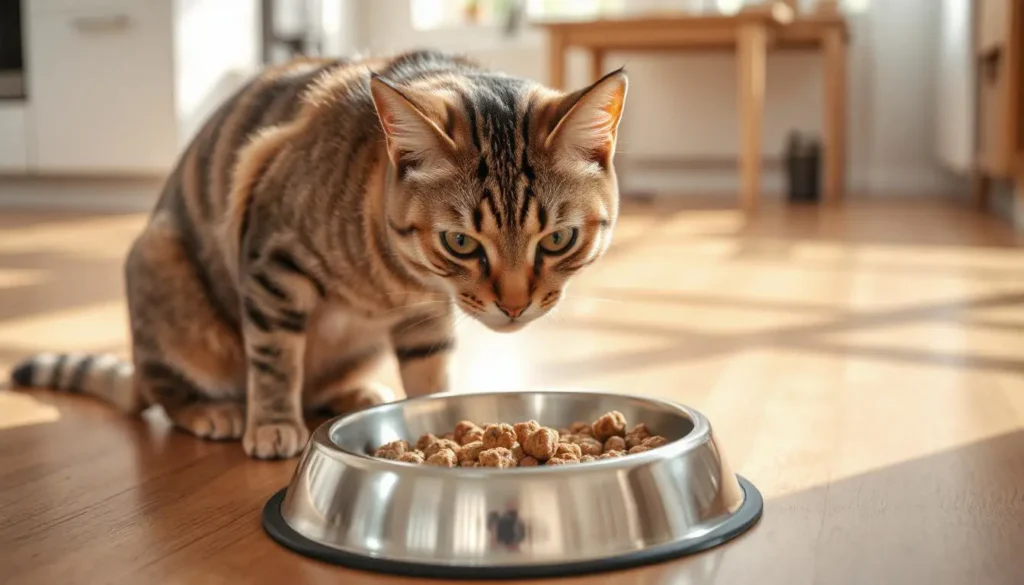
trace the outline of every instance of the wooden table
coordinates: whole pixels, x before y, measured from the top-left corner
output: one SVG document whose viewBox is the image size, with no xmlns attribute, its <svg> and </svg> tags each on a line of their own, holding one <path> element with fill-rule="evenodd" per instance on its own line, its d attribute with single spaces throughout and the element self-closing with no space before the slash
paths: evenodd
<svg viewBox="0 0 1024 585">
<path fill-rule="evenodd" d="M 741 124 L 739 165 L 741 176 L 740 201 L 744 211 L 753 212 L 759 206 L 761 149 L 766 77 L 766 54 L 769 49 L 799 49 L 820 51 L 823 55 L 824 85 L 823 124 L 824 161 L 824 200 L 829 203 L 838 203 L 844 196 L 846 155 L 847 29 L 845 21 L 840 14 L 823 14 L 792 19 L 792 12 L 753 9 L 729 16 L 675 14 L 580 21 L 538 21 L 533 23 L 549 32 L 550 85 L 564 89 L 566 52 L 573 47 L 589 50 L 592 59 L 591 76 L 596 81 L 604 72 L 604 58 L 608 51 L 640 52 L 736 50 L 739 58 L 738 79 Z"/>
<path fill-rule="evenodd" d="M 974 200 L 979 209 L 989 209 L 990 188 L 993 180 L 1014 180 L 1024 186 L 1024 57 L 1024 4 L 1015 0 L 978 0 L 973 3 L 974 14 L 973 31 L 973 50 L 976 74 L 974 78 L 976 101 L 977 136 L 975 145 Z M 1019 187 L 1018 192 L 1024 198 L 1024 187 Z"/>
</svg>

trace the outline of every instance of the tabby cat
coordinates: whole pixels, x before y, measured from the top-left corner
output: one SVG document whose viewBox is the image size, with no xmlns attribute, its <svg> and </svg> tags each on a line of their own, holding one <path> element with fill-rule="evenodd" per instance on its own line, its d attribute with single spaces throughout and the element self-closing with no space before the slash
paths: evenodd
<svg viewBox="0 0 1024 585">
<path fill-rule="evenodd" d="M 393 351 L 408 397 L 445 390 L 455 306 L 496 331 L 514 331 L 553 309 L 570 277 L 605 253 L 618 212 L 618 194 L 612 160 L 628 82 L 622 69 L 577 92 L 561 93 L 526 80 L 487 71 L 464 59 L 435 52 L 412 52 L 384 60 L 347 61 L 303 60 L 266 70 L 216 111 L 181 157 L 143 231 L 132 246 L 125 265 L 133 349 L 133 365 L 108 357 L 38 355 L 12 373 L 17 386 L 46 386 L 103 397 L 130 413 L 158 403 L 181 430 L 209 439 L 242 439 L 245 452 L 260 459 L 296 456 L 309 436 L 303 414 L 317 408 L 340 412 L 390 399 L 389 391 L 371 378 L 381 358 Z"/>
</svg>

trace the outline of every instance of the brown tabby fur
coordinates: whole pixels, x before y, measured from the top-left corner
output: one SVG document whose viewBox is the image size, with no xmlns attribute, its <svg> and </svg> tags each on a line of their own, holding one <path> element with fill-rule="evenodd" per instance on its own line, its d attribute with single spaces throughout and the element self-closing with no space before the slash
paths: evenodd
<svg viewBox="0 0 1024 585">
<path fill-rule="evenodd" d="M 389 399 L 387 391 L 371 380 L 376 363 L 390 350 L 398 359 L 405 394 L 417 396 L 446 389 L 455 305 L 496 330 L 515 330 L 555 306 L 570 275 L 599 258 L 610 242 L 618 200 L 612 157 L 627 82 L 621 70 L 583 90 L 565 95 L 524 80 L 486 72 L 465 60 L 431 52 L 413 52 L 390 59 L 355 62 L 304 60 L 269 69 L 225 103 L 199 132 L 171 175 L 144 231 L 134 243 L 125 265 L 135 368 L 119 368 L 121 377 L 134 376 L 129 396 L 116 396 L 112 360 L 100 372 L 93 357 L 37 358 L 14 373 L 17 381 L 103 395 L 130 411 L 159 403 L 179 427 L 207 439 L 242 438 L 246 453 L 261 458 L 291 457 L 300 451 L 308 437 L 303 411 L 326 408 L 341 411 Z M 462 259 L 448 252 L 439 239 L 442 231 L 465 233 L 479 241 L 486 254 Z M 541 254 L 537 246 L 542 236 L 563 228 L 577 228 L 578 234 L 564 255 Z"/>
</svg>

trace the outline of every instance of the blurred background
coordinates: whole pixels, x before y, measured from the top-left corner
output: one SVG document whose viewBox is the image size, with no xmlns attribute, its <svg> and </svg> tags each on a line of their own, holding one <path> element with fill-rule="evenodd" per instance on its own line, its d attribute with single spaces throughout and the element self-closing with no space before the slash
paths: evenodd
<svg viewBox="0 0 1024 585">
<path fill-rule="evenodd" d="M 178 154 L 218 103 L 263 66 L 298 56 L 382 55 L 421 47 L 463 52 L 496 69 L 571 90 L 625 64 L 631 79 L 616 161 L 624 204 L 608 256 L 576 277 L 556 313 L 513 335 L 493 334 L 463 318 L 455 360 L 454 391 L 511 390 L 532 385 L 589 388 L 670 398 L 698 408 L 710 418 L 735 470 L 754 481 L 769 501 L 763 525 L 728 551 L 649 572 L 644 583 L 1020 583 L 1024 526 L 1019 520 L 1024 441 L 1024 2 L 1008 0 L 0 0 L 0 372 L 34 351 L 129 352 L 121 266 Z M 239 570 L 292 577 L 297 560 L 269 547 L 254 519 L 265 497 L 287 480 L 291 463 L 254 465 L 235 444 L 203 443 L 173 432 L 158 411 L 136 422 L 80 397 L 38 392 L 0 392 L 0 506 L 16 515 L 0 529 L 4 563 L 27 582 L 52 582 L 100 566 L 97 581 L 128 581 L 237 582 Z M 300 564 L 308 574 L 337 582 L 329 568 Z"/>
<path fill-rule="evenodd" d="M 764 0 L 245 0 L 230 1 L 5 0 L 0 19 L 0 171 L 7 175 L 162 176 L 214 106 L 260 66 L 299 54 L 337 56 L 386 53 L 424 47 L 463 52 L 503 71 L 550 82 L 552 30 L 537 21 L 728 16 L 776 3 Z M 783 40 L 768 52 L 761 137 L 762 173 L 758 183 L 768 197 L 787 193 L 786 154 L 794 148 L 794 132 L 811 144 L 824 139 L 823 112 L 840 107 L 848 127 L 843 138 L 844 187 L 858 197 L 970 197 L 975 151 L 984 150 L 1008 162 L 992 165 L 998 178 L 1008 178 L 1020 152 L 1020 61 L 1012 55 L 1010 0 L 791 0 L 797 20 L 809 21 L 837 12 L 848 37 L 843 104 L 828 99 L 822 46 L 785 43 L 786 26 L 768 33 Z M 642 47 L 623 36 L 625 50 L 603 49 L 603 71 L 627 64 L 633 81 L 622 134 L 619 161 L 623 190 L 634 195 L 735 195 L 741 182 L 737 167 L 743 130 L 735 49 L 681 33 L 676 43 L 653 40 Z M 565 86 L 574 88 L 591 80 L 588 47 L 571 45 L 565 53 Z M 992 199 L 998 213 L 1012 219 L 1016 203 L 1007 185 L 997 186 Z M 39 198 L 5 191 L 2 201 Z M 997 120 L 985 115 L 999 109 Z"/>
</svg>

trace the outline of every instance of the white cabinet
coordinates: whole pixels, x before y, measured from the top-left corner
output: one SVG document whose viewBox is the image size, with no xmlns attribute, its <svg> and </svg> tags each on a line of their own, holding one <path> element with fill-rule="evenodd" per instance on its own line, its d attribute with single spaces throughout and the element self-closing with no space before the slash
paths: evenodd
<svg viewBox="0 0 1024 585">
<path fill-rule="evenodd" d="M 939 23 L 936 36 L 938 44 L 936 54 L 937 65 L 936 74 L 935 142 L 938 158 L 948 170 L 958 174 L 966 175 L 971 171 L 973 164 L 974 137 L 976 131 L 974 77 L 974 56 L 971 30 L 972 0 L 942 0 L 939 9 Z"/>
<path fill-rule="evenodd" d="M 167 3 L 142 1 L 107 7 L 33 12 L 29 17 L 28 91 L 32 114 L 33 163 L 36 167 L 56 172 L 161 172 L 167 168 L 177 152 L 171 37 L 171 12 Z"/>
<path fill-rule="evenodd" d="M 153 175 L 167 173 L 191 134 L 200 105 L 208 108 L 214 86 L 223 94 L 225 79 L 238 85 L 257 67 L 258 14 L 256 0 L 28 0 L 25 18 L 27 98 L 24 123 L 26 162 L 29 173 L 44 174 Z M 181 55 L 204 54 L 200 76 L 195 60 L 183 64 Z"/>
<path fill-rule="evenodd" d="M 26 132 L 26 109 L 24 103 L 20 101 L 11 100 L 9 101 L 0 101 L 0 173 L 21 173 L 27 171 Z"/>
</svg>

